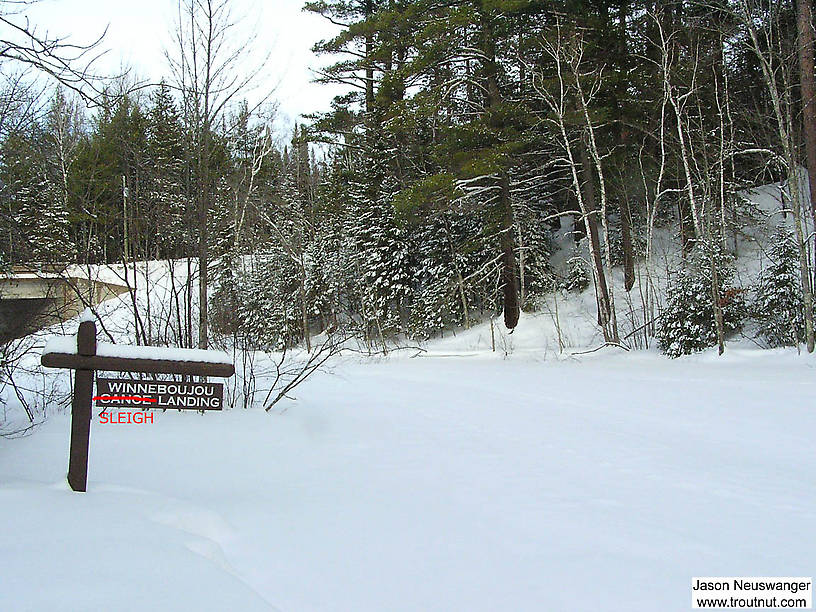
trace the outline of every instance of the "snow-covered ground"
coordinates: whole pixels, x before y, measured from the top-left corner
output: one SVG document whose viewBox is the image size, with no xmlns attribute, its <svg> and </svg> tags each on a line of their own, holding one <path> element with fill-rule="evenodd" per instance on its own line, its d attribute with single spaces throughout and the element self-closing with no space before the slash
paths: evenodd
<svg viewBox="0 0 816 612">
<path fill-rule="evenodd" d="M 557 360 L 477 355 L 402 357 L 366 363 L 348 361 L 314 377 L 271 413 L 238 409 L 221 413 L 156 413 L 153 425 L 92 425 L 89 492 L 73 494 L 64 482 L 70 419 L 54 415 L 32 436 L 0 442 L 0 610 L 626 610 L 689 610 L 691 576 L 809 576 L 816 566 L 816 456 L 814 452 L 816 359 L 789 351 L 733 350 L 720 359 L 711 353 L 670 361 L 652 352 L 600 354 Z"/>
<path fill-rule="evenodd" d="M 25 341 L 21 393 L 41 401 L 31 406 L 39 426 L 22 438 L 0 440 L 0 611 L 194 610 L 369 611 L 427 610 L 668 611 L 689 609 L 692 576 L 812 576 L 816 567 L 816 455 L 812 439 L 816 426 L 816 357 L 789 350 L 760 350 L 748 335 L 731 341 L 723 358 L 714 351 L 671 361 L 652 350 L 596 349 L 601 343 L 592 288 L 580 294 L 561 292 L 545 297 L 537 313 L 524 313 L 513 334 L 488 321 L 384 358 L 343 357 L 299 387 L 268 414 L 256 400 L 254 409 L 199 413 L 155 412 L 153 424 L 92 424 L 88 493 L 72 493 L 65 482 L 70 426 L 65 404 L 42 404 L 42 391 L 64 402 L 69 385 L 68 372 L 42 372 L 36 368 L 46 335 L 76 332 L 76 319 Z M 188 273 L 187 262 L 140 262 L 127 274 L 136 287 L 135 301 L 151 336 L 178 343 L 168 323 L 178 320 Z M 758 205 L 759 220 L 741 239 L 737 274 L 746 288 L 757 278 L 772 229 L 781 221 L 779 186 L 764 186 L 746 195 Z M 126 294 L 99 307 L 101 341 L 134 343 L 133 300 Z M 660 287 L 679 258 L 671 228 L 658 231 L 651 281 Z M 619 320 L 624 336 L 644 320 L 639 296 L 627 301 L 619 269 L 614 277 Z M 4 434 L 29 422 L 8 386 L 2 390 Z M 228 401 L 242 386 L 240 361 L 237 376 L 229 383 Z M 562 259 L 574 249 L 566 232 L 560 238 Z M 113 267 L 105 272 L 124 277 L 124 269 Z"/>
</svg>

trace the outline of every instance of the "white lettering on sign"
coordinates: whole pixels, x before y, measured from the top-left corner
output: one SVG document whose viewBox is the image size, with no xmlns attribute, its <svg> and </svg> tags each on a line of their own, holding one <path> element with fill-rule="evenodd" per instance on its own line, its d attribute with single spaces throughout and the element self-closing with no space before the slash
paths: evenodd
<svg viewBox="0 0 816 612">
<path fill-rule="evenodd" d="M 121 379 L 108 379 L 99 377 L 97 381 L 97 394 L 94 399 L 99 407 L 123 408 L 135 407 L 153 409 L 181 409 L 218 410 L 222 409 L 223 393 L 223 383 L 208 383 Z"/>
</svg>

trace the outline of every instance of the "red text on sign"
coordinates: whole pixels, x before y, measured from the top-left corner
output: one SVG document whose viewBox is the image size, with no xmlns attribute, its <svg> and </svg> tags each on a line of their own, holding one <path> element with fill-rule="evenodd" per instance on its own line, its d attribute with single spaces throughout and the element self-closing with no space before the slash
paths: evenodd
<svg viewBox="0 0 816 612">
<path fill-rule="evenodd" d="M 119 411 L 117 412 L 103 412 L 99 414 L 99 421 L 103 424 L 144 424 L 148 423 L 153 424 L 154 413 L 139 411 L 135 412 Z"/>
</svg>

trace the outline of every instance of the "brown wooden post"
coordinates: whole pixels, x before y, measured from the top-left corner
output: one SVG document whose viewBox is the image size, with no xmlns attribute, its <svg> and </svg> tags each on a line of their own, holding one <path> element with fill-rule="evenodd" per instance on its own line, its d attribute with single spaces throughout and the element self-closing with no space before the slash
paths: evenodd
<svg viewBox="0 0 816 612">
<path fill-rule="evenodd" d="M 93 370 L 87 369 L 76 369 L 72 411 L 71 434 L 68 479 L 69 484 L 74 491 L 85 492 L 87 488 L 87 476 L 89 445 L 90 426 L 92 413 Z M 91 321 L 85 321 L 80 323 L 77 339 L 77 353 L 82 356 L 96 356 L 96 325 Z"/>
</svg>

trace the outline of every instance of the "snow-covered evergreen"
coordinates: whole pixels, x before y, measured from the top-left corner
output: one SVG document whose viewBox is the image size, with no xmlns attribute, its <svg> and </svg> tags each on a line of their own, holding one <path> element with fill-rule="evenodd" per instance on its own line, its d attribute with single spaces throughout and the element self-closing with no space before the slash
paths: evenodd
<svg viewBox="0 0 816 612">
<path fill-rule="evenodd" d="M 770 252 L 771 265 L 761 274 L 752 308 L 754 316 L 758 322 L 758 330 L 760 337 L 772 347 L 795 345 L 805 340 L 804 304 L 799 271 L 798 250 L 795 240 L 789 231 L 781 228 L 774 237 Z"/>
<path fill-rule="evenodd" d="M 668 356 L 675 357 L 699 351 L 716 344 L 717 336 L 715 313 L 712 292 L 712 274 L 709 249 L 701 244 L 686 263 L 675 272 L 668 287 L 666 304 L 660 315 L 656 334 L 662 348 Z M 743 288 L 733 285 L 734 270 L 730 258 L 719 249 L 715 247 L 713 258 L 720 285 L 719 302 L 722 311 L 724 332 L 727 336 L 741 329 L 746 315 L 746 306 Z"/>
</svg>

